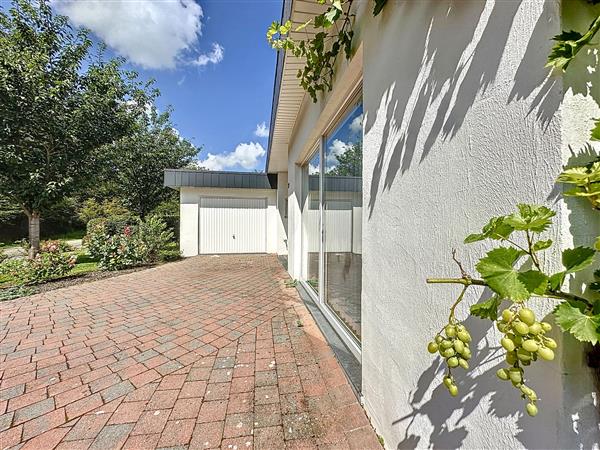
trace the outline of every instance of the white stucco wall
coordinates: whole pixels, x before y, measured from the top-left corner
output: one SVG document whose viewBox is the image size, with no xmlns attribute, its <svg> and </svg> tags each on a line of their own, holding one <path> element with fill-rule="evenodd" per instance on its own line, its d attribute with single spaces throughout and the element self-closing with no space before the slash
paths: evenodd
<svg viewBox="0 0 600 450">
<path fill-rule="evenodd" d="M 498 362 L 493 353 L 499 337 L 488 322 L 477 319 L 466 320 L 478 348 L 471 364 L 477 368 L 460 378 L 460 396 L 453 400 L 441 386 L 442 367 L 425 351 L 425 345 L 447 319 L 449 306 L 458 293 L 456 287 L 425 285 L 426 276 L 458 276 L 450 255 L 453 247 L 470 272 L 488 245 L 462 245 L 463 236 L 480 229 L 490 216 L 509 213 L 517 202 L 547 203 L 558 211 L 554 238 L 562 248 L 571 245 L 570 207 L 558 198 L 559 190 L 554 183 L 569 143 L 582 142 L 582 131 L 564 133 L 573 115 L 582 116 L 581 104 L 591 104 L 590 98 L 563 103 L 562 78 L 546 78 L 545 61 L 551 45 L 550 38 L 560 31 L 560 3 L 539 1 L 509 1 L 424 1 L 389 3 L 382 16 L 363 24 L 365 137 L 364 142 L 363 304 L 363 392 L 366 408 L 388 448 L 428 447 L 449 448 L 590 448 L 599 443 L 598 412 L 594 411 L 591 372 L 583 362 L 583 346 L 565 344 L 569 354 L 552 363 L 538 363 L 529 370 L 531 383 L 540 396 L 540 414 L 534 419 L 522 414 L 524 404 L 512 387 L 495 379 Z M 550 312 L 552 302 L 531 302 L 539 312 Z M 475 289 L 468 296 L 469 303 L 488 297 Z M 560 260 L 556 249 L 552 259 Z"/>
<path fill-rule="evenodd" d="M 222 197 L 245 198 L 267 198 L 267 218 L 266 222 L 267 230 L 267 253 L 278 253 L 278 250 L 285 247 L 285 235 L 280 234 L 281 218 L 277 206 L 277 191 L 273 189 L 246 189 L 181 187 L 180 192 L 180 246 L 183 256 L 193 256 L 198 255 L 199 202 L 201 197 Z"/>
<path fill-rule="evenodd" d="M 594 230 L 600 229 L 599 219 L 577 200 L 564 202 L 554 181 L 563 164 L 574 160 L 569 150 L 582 148 L 592 124 L 580 117 L 599 117 L 600 82 L 592 93 L 587 83 L 599 75 L 586 69 L 586 62 L 578 62 L 567 77 L 549 77 L 544 65 L 554 37 L 563 28 L 586 29 L 592 19 L 591 7 L 582 0 L 565 1 L 576 13 L 561 11 L 560 1 L 457 1 L 423 0 L 397 2 L 390 0 L 379 17 L 371 17 L 372 2 L 358 2 L 355 45 L 362 45 L 364 127 L 362 345 L 364 407 L 388 448 L 598 448 L 600 437 L 598 409 L 591 370 L 585 366 L 583 346 L 564 339 L 557 361 L 536 364 L 527 371 L 540 398 L 540 412 L 535 419 L 523 414 L 524 403 L 513 388 L 495 379 L 499 362 L 495 350 L 500 335 L 485 321 L 474 318 L 466 322 L 475 340 L 474 369 L 460 379 L 460 396 L 452 399 L 440 384 L 444 369 L 426 352 L 426 344 L 447 320 L 449 306 L 458 293 L 457 287 L 425 285 L 426 276 L 459 276 L 450 254 L 454 247 L 470 272 L 476 274 L 474 266 L 489 244 L 462 245 L 463 237 L 480 229 L 491 216 L 510 213 L 518 202 L 545 203 L 558 212 L 551 235 L 559 245 L 547 258 L 559 262 L 561 248 L 590 243 Z M 339 101 L 341 81 L 355 78 L 345 61 L 339 61 L 334 91 L 315 104 L 306 98 L 289 145 L 289 224 L 288 228 L 289 270 L 294 278 L 301 278 L 303 192 L 299 163 L 306 160 L 316 131 L 327 121 L 326 106 Z M 487 298 L 489 294 L 473 289 L 464 304 Z M 532 304 L 541 316 L 552 310 L 553 302 Z M 587 62 L 599 56 L 593 53 L 583 56 Z M 465 318 L 466 305 L 457 312 Z"/>
</svg>

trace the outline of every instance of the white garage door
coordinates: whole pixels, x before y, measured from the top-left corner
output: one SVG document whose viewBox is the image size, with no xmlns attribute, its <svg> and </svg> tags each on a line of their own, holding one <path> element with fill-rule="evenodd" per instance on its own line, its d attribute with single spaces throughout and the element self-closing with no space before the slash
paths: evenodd
<svg viewBox="0 0 600 450">
<path fill-rule="evenodd" d="M 200 199 L 199 218 L 199 254 L 229 253 L 266 253 L 266 219 L 267 207 L 265 198 L 237 198 L 215 197 L 204 197 Z"/>
</svg>

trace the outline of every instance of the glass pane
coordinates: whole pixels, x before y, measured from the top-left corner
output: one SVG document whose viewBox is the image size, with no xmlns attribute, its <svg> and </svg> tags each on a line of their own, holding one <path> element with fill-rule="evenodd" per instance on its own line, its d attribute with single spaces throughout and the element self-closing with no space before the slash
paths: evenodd
<svg viewBox="0 0 600 450">
<path fill-rule="evenodd" d="M 320 235 L 320 215 L 319 204 L 320 202 L 319 189 L 320 158 L 318 150 L 309 163 L 304 169 L 307 180 L 308 190 L 303 219 L 305 232 L 304 246 L 304 250 L 306 261 L 306 270 L 305 275 L 307 283 L 317 292 L 319 287 L 319 257 Z"/>
<path fill-rule="evenodd" d="M 324 153 L 323 206 L 324 231 L 325 301 L 351 332 L 360 340 L 361 332 L 361 271 L 362 261 L 361 257 L 362 227 L 362 104 L 352 109 L 333 133 L 327 137 Z"/>
</svg>

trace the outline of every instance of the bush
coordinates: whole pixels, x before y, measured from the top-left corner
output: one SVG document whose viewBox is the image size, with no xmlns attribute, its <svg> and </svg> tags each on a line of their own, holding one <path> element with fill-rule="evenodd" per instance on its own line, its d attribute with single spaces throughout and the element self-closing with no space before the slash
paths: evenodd
<svg viewBox="0 0 600 450">
<path fill-rule="evenodd" d="M 5 261 L 0 265 L 0 273 L 8 276 L 14 280 L 16 284 L 20 285 L 41 283 L 56 278 L 64 277 L 75 266 L 76 256 L 61 252 L 59 245 L 52 243 L 40 247 L 40 253 L 33 259 L 13 259 Z"/>
<path fill-rule="evenodd" d="M 158 258 L 160 261 L 167 262 L 175 261 L 181 259 L 182 256 L 177 243 L 171 242 L 159 251 Z"/>
<path fill-rule="evenodd" d="M 180 206 L 178 197 L 161 202 L 151 213 L 150 216 L 158 217 L 165 222 L 167 226 L 174 234 L 174 238 L 178 239 L 179 235 L 180 215 Z"/>
<path fill-rule="evenodd" d="M 98 260 L 100 268 L 106 270 L 117 270 L 158 261 L 160 257 L 160 252 L 169 242 L 173 238 L 173 233 L 167 229 L 167 225 L 157 217 L 150 217 L 144 221 L 139 220 L 134 224 L 117 220 L 101 219 L 91 220 L 88 224 L 88 233 L 85 239 L 90 255 Z"/>
<path fill-rule="evenodd" d="M 117 199 L 109 199 L 99 202 L 95 199 L 91 198 L 84 201 L 82 206 L 78 214 L 80 220 L 87 224 L 92 220 L 103 218 L 119 218 L 132 217 L 132 213 Z"/>
</svg>

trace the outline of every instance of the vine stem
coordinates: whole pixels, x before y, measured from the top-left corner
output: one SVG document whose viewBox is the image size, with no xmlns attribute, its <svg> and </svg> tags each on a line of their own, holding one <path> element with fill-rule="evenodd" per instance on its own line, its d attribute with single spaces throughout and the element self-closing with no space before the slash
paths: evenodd
<svg viewBox="0 0 600 450">
<path fill-rule="evenodd" d="M 462 300 L 464 293 L 469 286 L 477 286 L 490 287 L 485 280 L 475 279 L 468 277 L 464 277 L 460 278 L 426 278 L 426 284 L 460 284 L 464 286 L 463 291 L 455 304 L 453 308 Z M 593 307 L 593 305 L 588 299 L 574 294 L 568 293 L 559 290 L 557 291 L 549 291 L 541 295 L 533 295 L 539 297 L 581 302 L 585 304 L 589 308 Z"/>
</svg>

